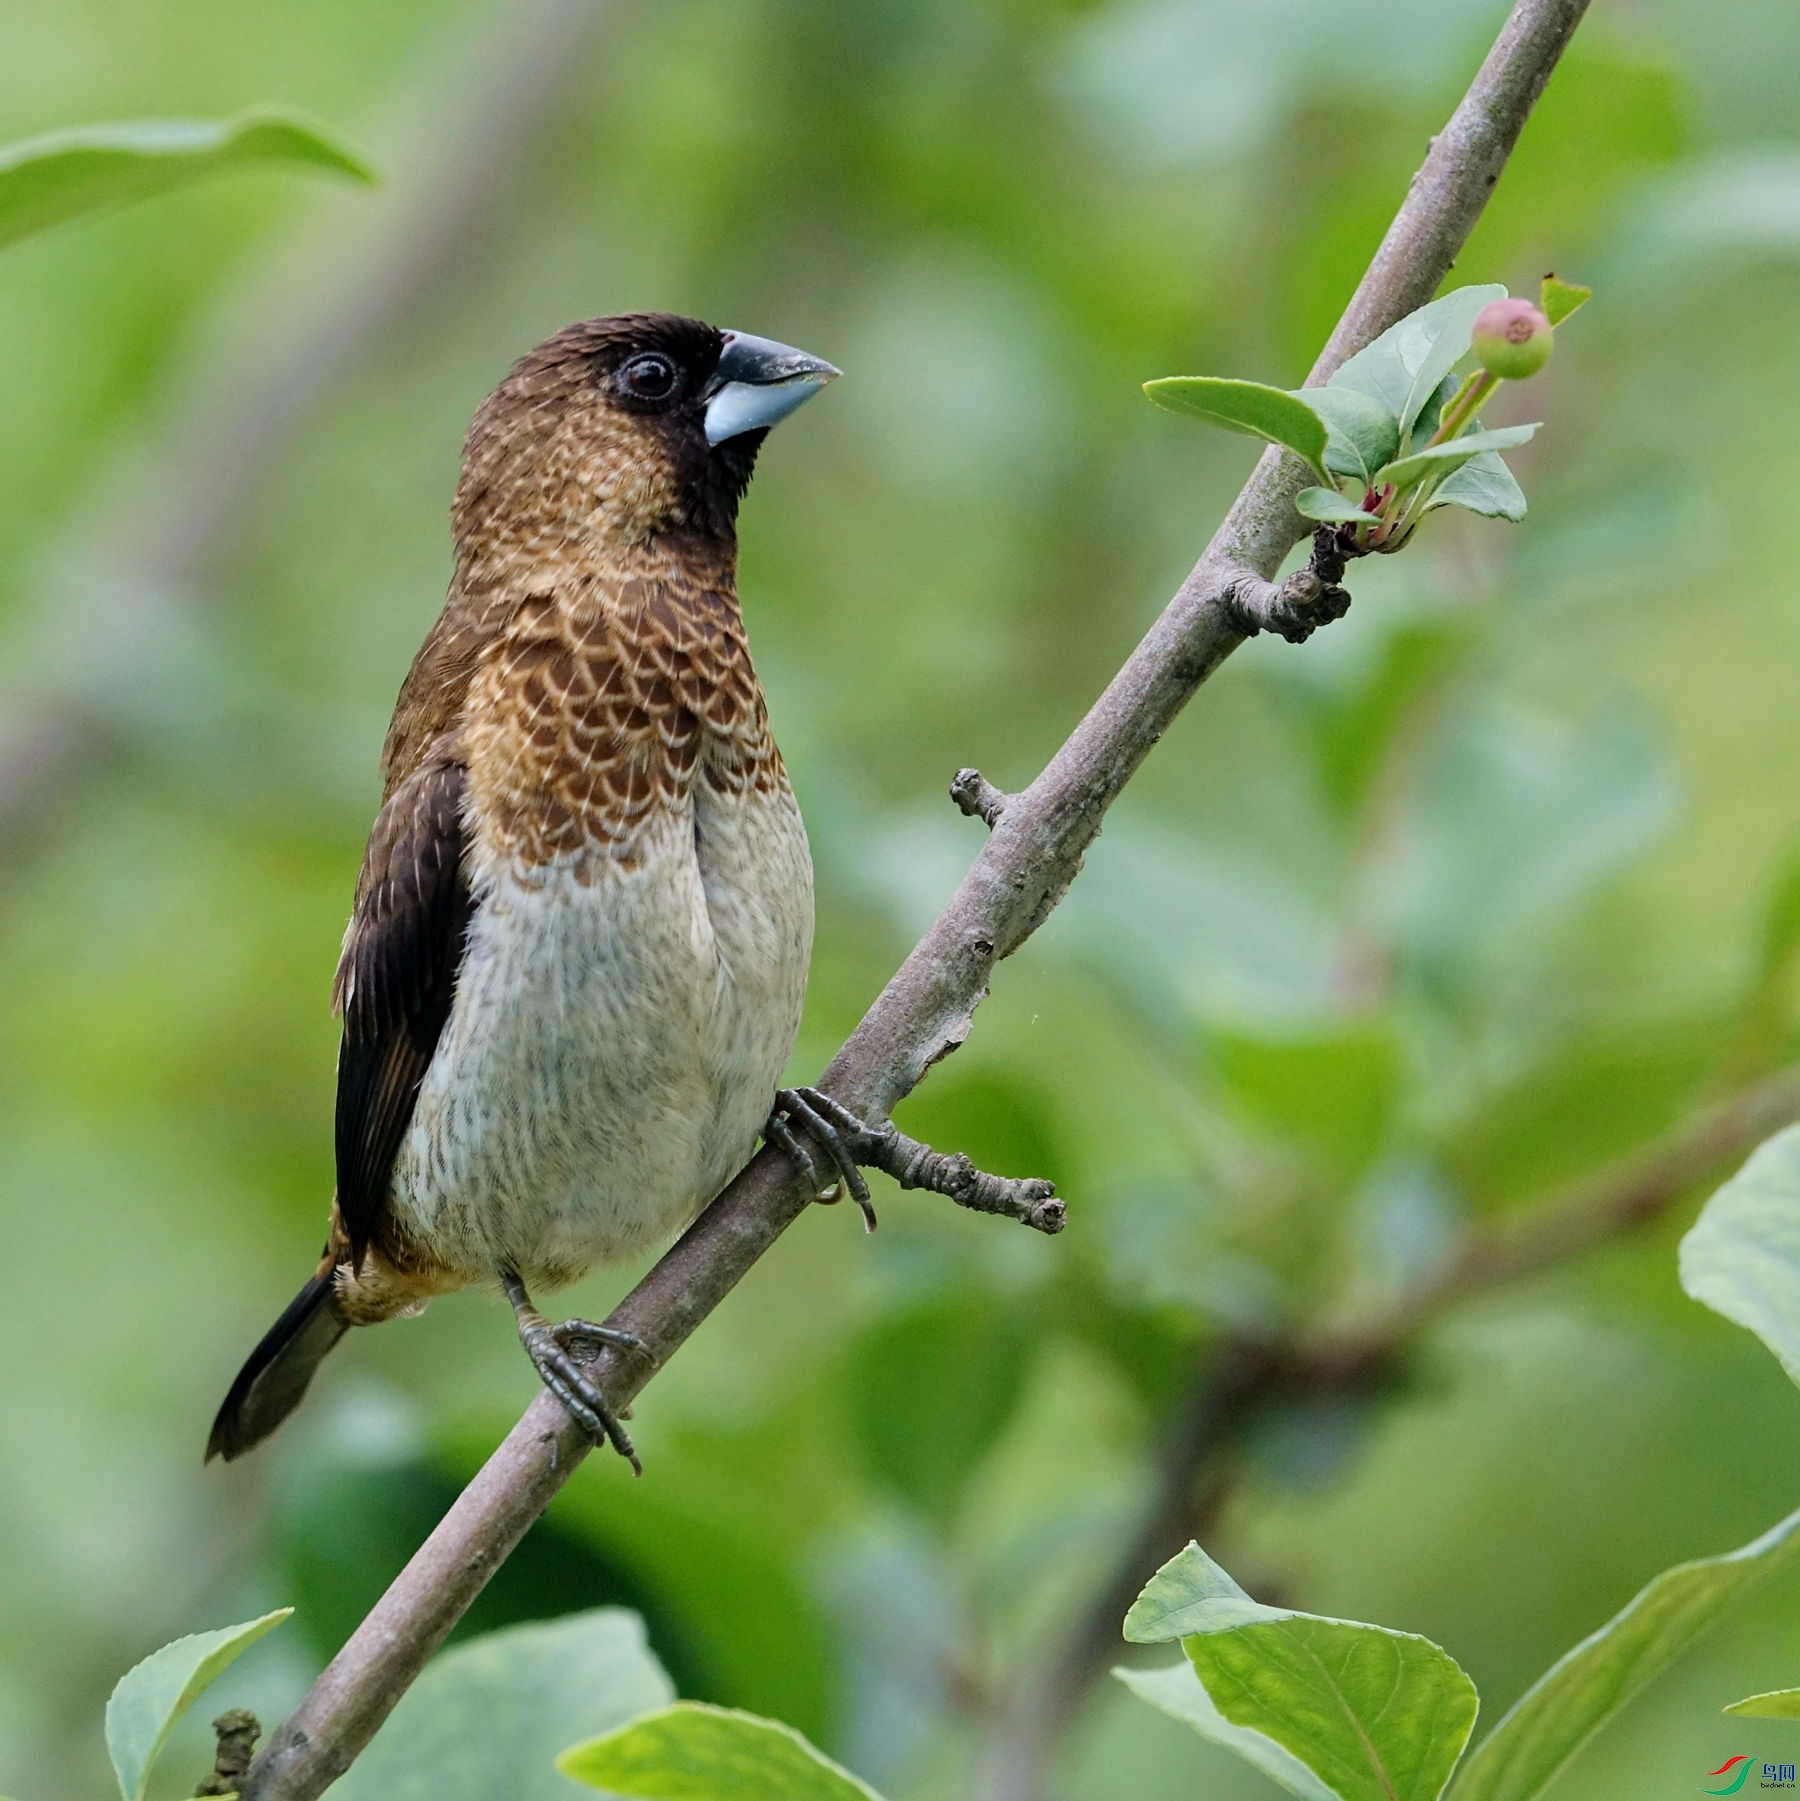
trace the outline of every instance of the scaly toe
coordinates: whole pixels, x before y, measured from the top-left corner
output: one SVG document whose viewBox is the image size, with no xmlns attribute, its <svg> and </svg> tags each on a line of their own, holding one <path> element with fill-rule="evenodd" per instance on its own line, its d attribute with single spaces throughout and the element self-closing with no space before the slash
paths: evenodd
<svg viewBox="0 0 1800 1801">
<path fill-rule="evenodd" d="M 863 1139 L 870 1136 L 869 1130 L 861 1118 L 841 1103 L 817 1088 L 808 1087 L 796 1091 L 814 1111 L 830 1121 L 841 1132 L 852 1138 Z"/>
<path fill-rule="evenodd" d="M 551 1328 L 551 1337 L 558 1346 L 582 1362 L 587 1360 L 579 1347 L 584 1346 L 595 1348 L 609 1346 L 639 1355 L 654 1367 L 658 1367 L 658 1360 L 643 1340 L 631 1332 L 579 1318 L 566 1320 Z"/>
<path fill-rule="evenodd" d="M 796 1092 L 820 1118 L 836 1129 L 840 1140 L 834 1144 L 827 1138 L 835 1157 L 840 1146 L 852 1158 L 854 1172 L 850 1187 L 864 1218 L 866 1232 L 875 1232 L 878 1224 L 866 1180 L 861 1177 L 859 1159 L 865 1154 L 871 1135 L 863 1121 L 848 1108 L 816 1088 L 807 1087 Z M 844 1184 L 837 1184 L 833 1200 L 841 1198 Z"/>
<path fill-rule="evenodd" d="M 829 1191 L 823 1184 L 819 1169 L 810 1147 L 796 1134 L 786 1118 L 778 1111 L 772 1111 L 763 1129 L 764 1138 L 782 1150 L 815 1187 L 815 1199 L 825 1200 Z M 839 1184 L 832 1183 L 829 1190 L 836 1190 Z M 835 1200 L 838 1196 L 833 1192 L 830 1197 Z"/>
<path fill-rule="evenodd" d="M 776 1097 L 777 1109 L 787 1114 L 826 1150 L 844 1183 L 868 1220 L 872 1219 L 869 1189 L 843 1131 L 830 1114 L 834 1111 L 851 1120 L 854 1128 L 860 1130 L 860 1123 L 817 1090 L 779 1090 Z M 815 1103 L 826 1102 L 823 1110 Z"/>
<path fill-rule="evenodd" d="M 642 1465 L 631 1440 L 610 1409 L 604 1395 L 557 1340 L 558 1328 L 546 1328 L 524 1335 L 525 1348 L 545 1387 L 549 1390 L 596 1445 L 608 1443 L 642 1475 Z"/>
</svg>

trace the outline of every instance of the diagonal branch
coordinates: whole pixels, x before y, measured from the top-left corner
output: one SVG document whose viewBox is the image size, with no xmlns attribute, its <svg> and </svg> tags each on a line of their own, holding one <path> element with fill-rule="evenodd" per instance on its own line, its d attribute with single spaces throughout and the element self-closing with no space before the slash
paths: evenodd
<svg viewBox="0 0 1800 1801">
<path fill-rule="evenodd" d="M 1307 478 L 1297 461 L 1273 450 L 1264 455 L 1204 556 L 1102 696 L 1032 786 L 1008 800 L 969 875 L 824 1073 L 820 1087 L 867 1118 L 883 1119 L 935 1063 L 966 1039 L 996 962 L 1021 946 L 1065 893 L 1111 802 L 1205 679 L 1236 646 L 1287 550 L 1305 534 L 1291 501 Z M 534 1402 L 255 1762 L 243 1788 L 244 1801 L 311 1801 L 351 1764 L 438 1645 L 585 1454 L 586 1440 L 547 1393 Z M 1587 0 L 1517 0 L 1496 44 L 1429 155 L 1310 378 L 1322 382 L 1349 354 L 1433 296 L 1474 224 L 1541 90 L 1586 8 Z M 638 1335 L 659 1363 L 668 1359 L 808 1203 L 808 1191 L 785 1156 L 765 1150 L 733 1181 L 610 1317 L 610 1324 Z M 648 1380 L 652 1366 L 637 1354 L 605 1349 L 594 1365 L 615 1405 L 626 1405 Z"/>
</svg>

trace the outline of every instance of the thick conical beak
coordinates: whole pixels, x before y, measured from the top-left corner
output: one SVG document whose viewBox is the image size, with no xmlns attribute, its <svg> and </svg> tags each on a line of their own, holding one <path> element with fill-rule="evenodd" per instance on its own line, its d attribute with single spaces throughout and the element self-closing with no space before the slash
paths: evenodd
<svg viewBox="0 0 1800 1801">
<path fill-rule="evenodd" d="M 794 348 L 747 334 L 729 331 L 707 399 L 704 425 L 709 444 L 714 446 L 749 431 L 771 427 L 789 415 L 841 372 L 831 364 Z"/>
</svg>

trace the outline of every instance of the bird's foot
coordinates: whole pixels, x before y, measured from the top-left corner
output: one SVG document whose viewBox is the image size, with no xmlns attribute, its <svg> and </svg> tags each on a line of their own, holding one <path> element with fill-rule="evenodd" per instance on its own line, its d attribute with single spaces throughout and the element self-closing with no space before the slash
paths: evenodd
<svg viewBox="0 0 1800 1801">
<path fill-rule="evenodd" d="M 551 1326 L 551 1331 L 560 1347 L 582 1362 L 591 1361 L 600 1348 L 608 1346 L 637 1354 L 655 1366 L 657 1360 L 643 1340 L 631 1332 L 579 1318 L 571 1318 Z"/>
<path fill-rule="evenodd" d="M 943 1154 L 901 1132 L 890 1122 L 874 1128 L 817 1088 L 779 1090 L 763 1136 L 786 1152 L 816 1184 L 847 1187 L 863 1211 L 867 1228 L 874 1230 L 875 1218 L 862 1168 L 878 1168 L 891 1176 L 903 1188 L 921 1188 L 944 1195 L 967 1208 L 1012 1218 L 1050 1235 L 1060 1231 L 1065 1223 L 1065 1207 L 1048 1180 L 1002 1178 L 977 1169 L 965 1154 Z M 813 1145 L 824 1151 L 836 1176 L 821 1173 Z"/>
<path fill-rule="evenodd" d="M 595 1444 L 608 1443 L 642 1475 L 642 1462 L 621 1422 L 622 1409 L 616 1413 L 586 1368 L 586 1362 L 601 1346 L 610 1345 L 654 1359 L 647 1346 L 633 1334 L 577 1318 L 553 1324 L 532 1305 L 520 1279 L 509 1272 L 502 1280 L 514 1309 L 520 1340 L 542 1382 Z"/>
<path fill-rule="evenodd" d="M 567 1326 L 555 1326 L 539 1315 L 520 1321 L 519 1332 L 522 1343 L 544 1385 L 595 1443 L 609 1443 L 641 1475 L 642 1465 L 632 1441 L 596 1383 L 563 1338 Z"/>
<path fill-rule="evenodd" d="M 863 1214 L 866 1231 L 873 1232 L 878 1224 L 867 1182 L 862 1176 L 856 1151 L 860 1136 L 868 1135 L 860 1120 L 814 1089 L 777 1090 L 774 1107 L 763 1129 L 764 1139 L 782 1149 L 813 1183 L 816 1201 L 835 1203 L 847 1188 Z M 822 1172 L 814 1148 L 823 1150 L 834 1173 Z"/>
</svg>

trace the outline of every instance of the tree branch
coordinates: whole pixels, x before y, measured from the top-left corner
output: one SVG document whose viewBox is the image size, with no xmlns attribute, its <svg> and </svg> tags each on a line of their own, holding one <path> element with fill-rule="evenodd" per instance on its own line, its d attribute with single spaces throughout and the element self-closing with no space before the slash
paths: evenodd
<svg viewBox="0 0 1800 1801">
<path fill-rule="evenodd" d="M 1111 803 L 1205 678 L 1245 639 L 1238 592 L 1246 575 L 1267 584 L 1304 529 L 1291 500 L 1307 478 L 1297 459 L 1266 452 L 1194 571 L 1086 717 L 1030 788 L 1007 800 L 968 876 L 826 1070 L 818 1086 L 865 1117 L 882 1121 L 936 1062 L 966 1039 L 996 962 L 1023 944 L 1068 888 Z M 557 1402 L 541 1393 L 255 1762 L 244 1784 L 243 1801 L 312 1801 L 349 1766 L 459 1617 L 583 1457 L 588 1444 Z M 1479 213 L 1537 97 L 1586 8 L 1587 0 L 1519 0 L 1469 91 L 1431 151 L 1309 380 L 1322 382 L 1346 356 L 1433 296 Z M 764 1149 L 615 1310 L 608 1323 L 638 1335 L 659 1364 L 671 1355 L 808 1203 L 808 1189 L 784 1155 Z M 615 1407 L 630 1402 L 653 1367 L 638 1355 L 603 1349 L 593 1365 Z"/>
<path fill-rule="evenodd" d="M 1121 1654 L 1123 1616 L 1153 1572 L 1188 1539 L 1201 1536 L 1230 1494 L 1231 1476 L 1221 1463 L 1247 1417 L 1273 1400 L 1364 1392 L 1390 1378 L 1424 1328 L 1461 1301 L 1559 1265 L 1662 1216 L 1713 1172 L 1745 1155 L 1771 1133 L 1800 1117 L 1800 1064 L 1776 1072 L 1600 1172 L 1520 1212 L 1469 1228 L 1440 1270 L 1376 1317 L 1277 1340 L 1242 1337 L 1207 1346 L 1187 1389 L 1170 1414 L 1150 1496 L 1124 1550 L 1082 1606 L 1073 1628 L 1036 1673 L 1000 1691 L 1012 1697 L 989 1728 L 977 1794 L 985 1801 L 1034 1801 L 1057 1741 L 1094 1681 Z"/>
</svg>

